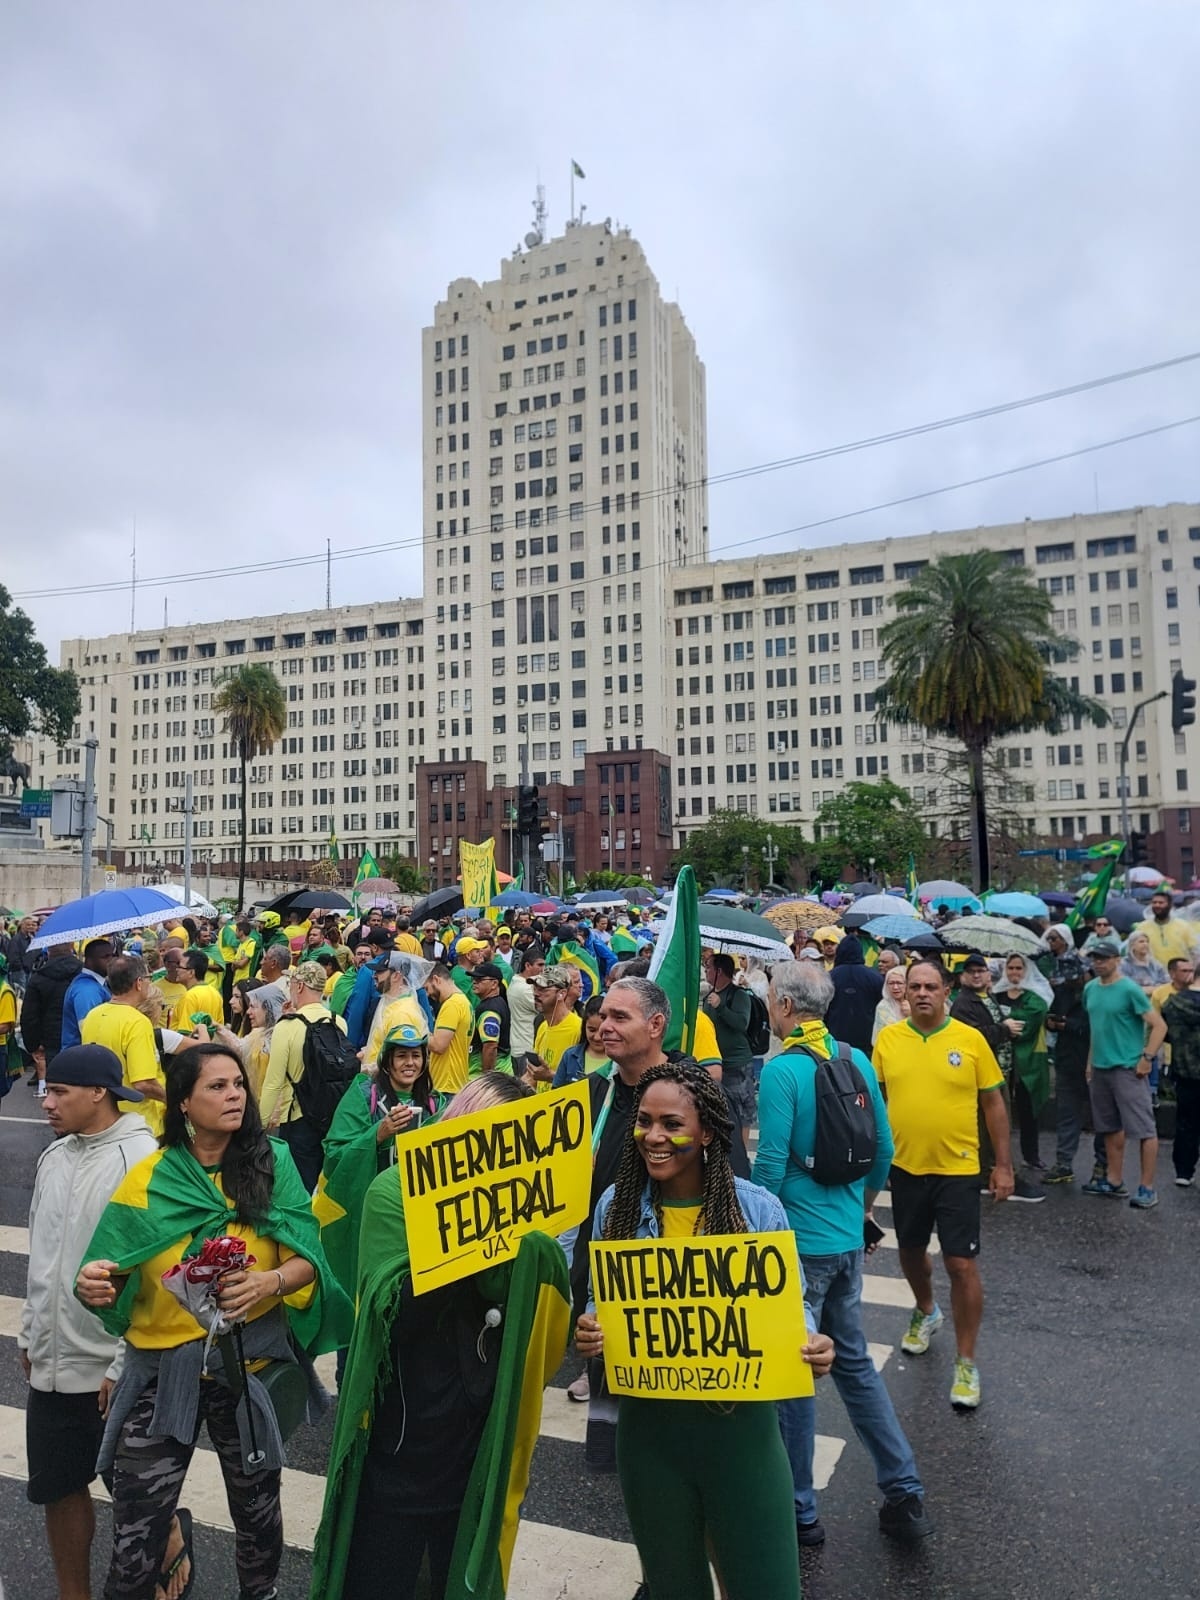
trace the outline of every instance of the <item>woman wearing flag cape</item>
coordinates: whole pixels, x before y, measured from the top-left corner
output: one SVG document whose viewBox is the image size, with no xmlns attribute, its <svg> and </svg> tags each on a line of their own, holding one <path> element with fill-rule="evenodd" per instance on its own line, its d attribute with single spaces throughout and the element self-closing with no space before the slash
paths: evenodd
<svg viewBox="0 0 1200 1600">
<path fill-rule="evenodd" d="M 390 1168 L 373 1180 L 363 1208 L 357 1318 L 338 1406 L 323 1515 L 315 1543 L 310 1600 L 411 1600 L 427 1554 L 432 1600 L 504 1600 L 520 1511 L 540 1422 L 542 1393 L 564 1355 L 569 1317 L 567 1267 L 558 1242 L 537 1232 L 524 1235 L 512 1262 L 417 1296 L 413 1292 L 399 1174 Z M 530 1094 L 518 1080 L 494 1072 L 471 1083 L 450 1102 L 441 1122 Z"/>
<path fill-rule="evenodd" d="M 202 1419 L 221 1462 L 236 1535 L 236 1557 L 242 1600 L 270 1600 L 284 1547 L 279 1494 L 284 1443 L 268 1383 L 283 1369 L 296 1370 L 299 1350 L 313 1354 L 335 1349 L 349 1337 L 353 1309 L 326 1265 L 310 1203 L 286 1146 L 266 1136 L 236 1053 L 222 1043 L 194 1045 L 173 1059 L 167 1070 L 165 1126 L 160 1149 L 130 1170 L 114 1195 L 92 1240 L 77 1280 L 77 1295 L 126 1346 L 126 1364 L 112 1397 L 99 1468 L 112 1476 L 114 1548 L 105 1594 L 112 1600 L 140 1600 L 153 1594 L 164 1563 L 177 1502 Z M 198 1286 L 202 1261 L 235 1249 L 245 1265 Z M 299 1362 L 308 1377 L 308 1415 L 313 1420 L 328 1401 L 306 1362 Z M 233 1325 L 237 1362 L 225 1367 L 231 1341 L 215 1337 Z"/>
</svg>

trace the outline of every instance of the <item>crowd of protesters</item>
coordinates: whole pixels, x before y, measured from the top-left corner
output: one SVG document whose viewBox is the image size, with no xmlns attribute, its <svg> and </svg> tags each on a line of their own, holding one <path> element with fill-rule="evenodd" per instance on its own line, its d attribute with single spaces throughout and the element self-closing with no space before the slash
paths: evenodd
<svg viewBox="0 0 1200 1600">
<path fill-rule="evenodd" d="M 102 1474 L 114 1500 L 106 1600 L 183 1600 L 197 1582 L 191 1514 L 180 1499 L 202 1422 L 222 1463 L 242 1600 L 272 1600 L 282 1555 L 281 1474 L 289 1433 L 330 1405 L 312 1360 L 337 1351 L 339 1408 L 312 1589 L 323 1600 L 414 1595 L 425 1563 L 434 1596 L 503 1592 L 512 1519 L 497 1508 L 497 1482 L 519 1497 L 530 1462 L 513 1441 L 566 1352 L 566 1314 L 525 1359 L 548 1290 L 569 1304 L 583 1370 L 567 1392 L 587 1407 L 587 1462 L 618 1473 L 650 1600 L 706 1594 L 710 1561 L 728 1598 L 799 1595 L 797 1548 L 823 1542 L 814 1481 L 814 1401 L 668 1404 L 610 1394 L 589 1271 L 589 1241 L 791 1230 L 805 1278 L 803 1360 L 832 1379 L 877 1472 L 882 1532 L 915 1543 L 933 1531 L 917 1462 L 867 1348 L 860 1303 L 863 1261 L 878 1246 L 874 1196 L 889 1187 L 896 1248 L 914 1303 L 900 1347 L 921 1357 L 947 1322 L 936 1298 L 930 1240 L 939 1237 L 955 1347 L 950 1403 L 963 1412 L 980 1406 L 982 1200 L 1040 1202 L 1048 1185 L 1072 1183 L 1083 1133 L 1094 1135 L 1086 1194 L 1156 1206 L 1157 1094 L 1175 1096 L 1174 1182 L 1191 1186 L 1200 1154 L 1200 989 L 1191 930 L 1163 894 L 1123 947 L 1104 918 L 1076 934 L 1052 927 L 1035 955 L 932 957 L 871 949 L 833 925 L 795 939 L 795 958 L 764 968 L 716 949 L 704 952 L 700 1007 L 684 1051 L 665 1048 L 674 1000 L 649 975 L 654 940 L 635 911 L 617 922 L 578 910 L 413 922 L 381 907 L 359 917 L 180 919 L 132 934 L 37 950 L 37 919 L 20 919 L 0 951 L 0 1041 L 4 1091 L 25 1078 L 56 1136 L 39 1161 L 30 1221 L 29 1286 L 17 1342 L 28 1379 L 29 1498 L 45 1507 L 47 1535 L 63 1600 L 89 1596 L 93 1480 Z M 510 1265 L 414 1296 L 396 1154 L 411 1131 L 583 1082 L 591 1109 L 593 1182 L 587 1217 L 559 1241 L 528 1234 Z M 875 1126 L 871 1161 L 844 1184 L 813 1178 L 819 1076 L 835 1064 L 854 1072 Z M 334 1103 L 316 1096 L 317 1060 L 342 1084 Z M 1043 1112 L 1053 1102 L 1054 1160 L 1042 1161 Z M 760 1000 L 770 1023 L 771 1049 L 753 1036 Z M 1126 1141 L 1137 1144 L 1136 1183 L 1125 1187 Z"/>
</svg>

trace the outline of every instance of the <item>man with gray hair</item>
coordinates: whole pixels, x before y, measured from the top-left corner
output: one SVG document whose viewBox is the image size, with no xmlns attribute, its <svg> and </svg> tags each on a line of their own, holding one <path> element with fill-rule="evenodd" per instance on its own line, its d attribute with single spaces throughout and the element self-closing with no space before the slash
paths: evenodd
<svg viewBox="0 0 1200 1600">
<path fill-rule="evenodd" d="M 773 1030 L 783 1049 L 764 1065 L 759 1092 L 760 1132 L 754 1180 L 782 1200 L 795 1235 L 805 1278 L 805 1298 L 817 1328 L 835 1341 L 833 1378 L 857 1433 L 871 1455 L 884 1502 L 878 1515 L 883 1533 L 913 1541 L 932 1531 L 912 1450 L 898 1422 L 888 1392 L 868 1352 L 860 1307 L 866 1223 L 873 1223 L 871 1208 L 875 1193 L 887 1183 L 893 1150 L 885 1104 L 870 1060 L 861 1052 L 834 1041 L 824 1021 L 836 988 L 821 964 L 790 960 L 773 966 L 767 1004 Z M 818 1127 L 817 1077 L 823 1063 L 838 1055 L 857 1070 L 859 1086 L 870 1098 L 876 1128 L 875 1164 L 866 1176 L 839 1185 L 818 1182 L 810 1171 Z M 809 1398 L 779 1402 L 780 1424 L 793 1472 L 798 1543 L 813 1546 L 824 1541 L 813 1484 L 815 1401 Z"/>
</svg>

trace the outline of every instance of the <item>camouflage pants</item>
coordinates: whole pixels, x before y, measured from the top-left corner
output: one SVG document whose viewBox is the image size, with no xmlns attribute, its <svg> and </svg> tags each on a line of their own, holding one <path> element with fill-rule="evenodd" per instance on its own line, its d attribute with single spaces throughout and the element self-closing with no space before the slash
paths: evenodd
<svg viewBox="0 0 1200 1600">
<path fill-rule="evenodd" d="M 150 1435 L 157 1386 L 150 1384 L 130 1412 L 118 1442 L 112 1475 L 114 1542 L 112 1561 L 104 1591 L 104 1600 L 153 1600 L 173 1515 L 196 1444 Z M 198 1423 L 204 1421 L 220 1463 L 236 1537 L 236 1563 L 242 1595 L 248 1600 L 265 1600 L 272 1595 L 282 1555 L 283 1538 L 279 1471 L 248 1474 L 242 1464 L 233 1394 L 223 1385 L 205 1380 L 201 1385 Z"/>
</svg>

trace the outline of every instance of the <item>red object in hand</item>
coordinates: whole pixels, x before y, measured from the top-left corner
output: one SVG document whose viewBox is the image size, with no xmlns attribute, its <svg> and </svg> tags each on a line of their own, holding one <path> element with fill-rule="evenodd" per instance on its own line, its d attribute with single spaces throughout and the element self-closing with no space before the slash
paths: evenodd
<svg viewBox="0 0 1200 1600">
<path fill-rule="evenodd" d="M 230 1273 L 242 1270 L 254 1263 L 254 1258 L 247 1255 L 245 1239 L 229 1236 L 205 1239 L 199 1254 L 182 1262 L 182 1270 L 190 1283 L 204 1283 L 219 1279 Z"/>
</svg>

